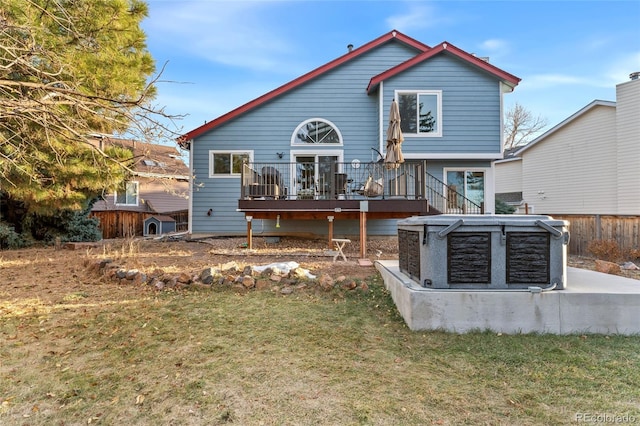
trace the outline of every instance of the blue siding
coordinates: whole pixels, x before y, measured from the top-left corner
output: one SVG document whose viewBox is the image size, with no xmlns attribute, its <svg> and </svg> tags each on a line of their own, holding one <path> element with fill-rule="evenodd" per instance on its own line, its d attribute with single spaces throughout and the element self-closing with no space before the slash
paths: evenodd
<svg viewBox="0 0 640 426">
<path fill-rule="evenodd" d="M 379 149 L 379 92 L 367 96 L 366 89 L 371 78 L 414 56 L 416 51 L 400 43 L 391 42 L 372 50 L 198 137 L 192 144 L 192 158 L 194 185 L 192 204 L 192 230 L 194 234 L 244 235 L 247 229 L 244 214 L 236 211 L 240 190 L 240 177 L 209 178 L 209 150 L 251 150 L 255 162 L 291 162 L 290 150 L 305 150 L 307 147 L 291 146 L 291 135 L 301 122 L 311 118 L 323 118 L 335 124 L 343 135 L 344 147 L 327 146 L 326 149 L 342 149 L 345 163 L 355 159 L 366 162 L 376 159 L 371 148 Z M 405 153 L 423 154 L 425 159 L 435 153 L 497 153 L 500 149 L 500 88 L 497 79 L 450 55 L 440 54 L 384 82 L 382 86 L 384 101 L 383 120 L 387 121 L 388 109 L 395 90 L 442 90 L 443 136 L 438 138 L 406 138 L 402 148 Z M 308 233 L 327 234 L 327 221 L 282 221 L 278 231 L 285 233 L 303 230 Z M 442 167 L 488 167 L 490 161 L 457 161 L 428 162 L 429 172 L 442 179 Z M 396 234 L 396 220 L 376 221 L 368 221 L 367 230 L 372 235 Z M 334 229 L 335 235 L 357 235 L 359 230 L 358 221 L 336 220 Z M 255 235 L 277 231 L 273 220 L 255 220 L 253 226 Z M 277 151 L 286 153 L 280 161 L 276 155 Z M 320 151 L 322 147 L 312 146 L 309 150 Z M 208 209 L 213 209 L 213 216 L 207 216 Z"/>
<path fill-rule="evenodd" d="M 499 82 L 496 78 L 478 70 L 457 58 L 444 54 L 440 54 L 386 81 L 384 85 L 385 105 L 389 105 L 394 95 L 394 90 L 442 90 L 442 137 L 406 137 L 403 146 L 403 152 L 424 154 L 435 153 L 499 153 L 501 148 L 501 135 L 500 131 L 501 115 L 500 107 L 501 99 Z M 385 111 L 385 121 L 389 112 Z"/>
<path fill-rule="evenodd" d="M 193 158 L 194 188 L 192 214 L 192 233 L 241 234 L 246 233 L 246 222 L 242 213 L 236 211 L 240 188 L 240 178 L 209 178 L 209 150 L 253 150 L 255 162 L 293 161 L 288 154 L 291 149 L 304 151 L 305 147 L 291 147 L 291 137 L 295 129 L 301 122 L 314 117 L 324 118 L 334 123 L 342 133 L 344 146 L 335 148 L 327 145 L 326 149 L 343 149 L 345 162 L 357 158 L 364 162 L 371 161 L 372 147 L 378 149 L 378 96 L 367 96 L 366 89 L 371 77 L 414 56 L 418 52 L 399 43 L 388 43 L 313 80 L 201 136 L 194 141 L 192 154 Z M 296 228 L 323 234 L 327 232 L 327 224 L 322 222 L 305 221 Z M 357 234 L 359 226 L 336 221 L 336 232 Z M 255 222 L 254 228 L 273 226 L 273 221 Z M 368 227 L 373 235 L 380 226 L 371 220 Z M 279 161 L 275 152 L 284 152 L 285 156 Z M 210 217 L 205 214 L 211 207 L 215 213 Z M 280 227 L 281 232 L 287 232 L 288 228 Z M 309 148 L 318 151 L 317 145 Z"/>
</svg>

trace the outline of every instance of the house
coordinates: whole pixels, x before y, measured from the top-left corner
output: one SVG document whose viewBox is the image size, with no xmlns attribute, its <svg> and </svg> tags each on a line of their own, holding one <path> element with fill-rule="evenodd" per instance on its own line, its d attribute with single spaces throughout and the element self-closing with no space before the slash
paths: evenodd
<svg viewBox="0 0 640 426">
<path fill-rule="evenodd" d="M 186 231 L 188 219 L 189 170 L 175 147 L 148 143 L 132 140 L 97 135 L 90 141 L 94 146 L 103 149 L 110 145 L 114 145 L 131 150 L 133 155 L 132 178 L 125 182 L 121 190 L 103 196 L 92 208 L 91 216 L 99 218 L 103 238 L 116 238 L 147 235 L 149 225 L 144 221 L 151 216 L 163 218 L 155 227 L 151 226 L 155 233 L 161 233 L 173 228 L 172 231 Z M 168 216 L 175 221 L 169 226 Z"/>
<path fill-rule="evenodd" d="M 277 235 L 360 235 L 360 255 L 366 257 L 366 235 L 396 235 L 396 219 L 418 214 L 461 213 L 491 213 L 495 204 L 493 160 L 502 158 L 503 139 L 503 94 L 513 91 L 520 79 L 447 42 L 431 47 L 394 30 L 357 48 L 350 46 L 345 54 L 183 135 L 179 140 L 182 147 L 190 150 L 191 186 L 189 231 L 190 235 L 247 235 L 250 243 L 252 234 Z M 385 164 L 386 136 L 392 100 L 398 103 L 404 140 L 401 146 L 405 161 L 401 164 Z"/>
<path fill-rule="evenodd" d="M 528 144 L 495 163 L 496 173 L 496 197 L 517 204 L 522 212 L 527 208 L 529 213 L 557 215 L 577 214 L 624 215 L 640 215 L 640 78 L 616 85 L 616 102 L 595 100 L 546 132 Z"/>
<path fill-rule="evenodd" d="M 632 73 L 632 80 L 616 85 L 616 102 L 596 99 L 528 144 L 495 163 L 496 185 L 496 197 L 517 207 L 519 213 L 547 214 L 570 221 L 572 236 L 569 249 L 572 254 L 588 255 L 588 243 L 593 240 L 616 240 L 619 246 L 634 249 L 640 246 L 640 85 L 639 73 Z"/>
</svg>

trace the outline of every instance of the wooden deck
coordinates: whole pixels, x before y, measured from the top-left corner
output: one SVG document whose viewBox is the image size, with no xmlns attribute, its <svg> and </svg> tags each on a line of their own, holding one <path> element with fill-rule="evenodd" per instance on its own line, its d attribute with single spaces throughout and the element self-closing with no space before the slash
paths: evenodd
<svg viewBox="0 0 640 426">
<path fill-rule="evenodd" d="M 299 219 L 304 220 L 327 220 L 328 226 L 328 244 L 330 248 L 333 237 L 333 224 L 335 220 L 354 219 L 359 220 L 360 250 L 360 258 L 366 258 L 366 224 L 368 219 L 399 219 L 419 215 L 440 214 L 440 212 L 430 210 L 428 201 L 424 199 L 407 199 L 403 197 L 395 198 L 359 200 L 342 200 L 338 199 L 312 200 L 264 199 L 242 199 L 238 201 L 238 210 L 244 213 L 247 220 L 247 237 L 249 248 L 252 248 L 252 219 L 270 219 L 274 220 L 279 216 L 281 220 Z"/>
</svg>

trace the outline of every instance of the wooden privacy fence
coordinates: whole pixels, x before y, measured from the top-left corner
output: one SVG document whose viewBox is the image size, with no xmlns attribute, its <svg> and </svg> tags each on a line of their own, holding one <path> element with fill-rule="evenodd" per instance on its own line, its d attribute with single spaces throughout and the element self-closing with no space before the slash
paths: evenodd
<svg viewBox="0 0 640 426">
<path fill-rule="evenodd" d="M 149 217 L 155 214 L 147 212 L 125 211 L 97 211 L 91 213 L 91 216 L 99 219 L 100 223 L 99 227 L 102 232 L 103 239 L 126 238 L 134 236 L 142 236 L 144 228 L 144 220 Z M 188 231 L 188 211 L 165 214 L 176 220 L 176 232 Z"/>
<path fill-rule="evenodd" d="M 612 240 L 616 242 L 621 250 L 625 251 L 632 250 L 638 250 L 640 247 L 640 216 L 595 215 L 560 215 L 554 214 L 552 218 L 569 221 L 570 240 L 569 247 L 569 253 L 574 255 L 587 256 L 591 255 L 588 251 L 588 246 L 591 241 L 598 240 Z"/>
</svg>

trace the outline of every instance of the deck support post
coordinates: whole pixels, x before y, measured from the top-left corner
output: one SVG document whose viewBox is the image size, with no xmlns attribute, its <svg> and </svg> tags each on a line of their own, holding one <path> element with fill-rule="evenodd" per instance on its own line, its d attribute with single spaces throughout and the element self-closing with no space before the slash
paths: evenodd
<svg viewBox="0 0 640 426">
<path fill-rule="evenodd" d="M 333 249 L 332 243 L 333 237 L 333 233 L 334 225 L 333 220 L 334 222 L 334 216 L 327 216 L 327 219 L 329 223 L 328 226 L 328 246 L 329 250 Z"/>
<path fill-rule="evenodd" d="M 246 216 L 247 226 L 247 248 L 252 251 L 252 221 L 253 217 L 251 216 Z"/>
<path fill-rule="evenodd" d="M 360 259 L 365 259 L 367 255 L 367 249 L 366 245 L 367 239 L 367 220 L 368 204 L 368 200 L 360 201 L 359 215 L 359 219 L 360 251 Z"/>
<path fill-rule="evenodd" d="M 366 226 L 367 215 L 366 211 L 360 211 L 360 218 L 359 222 L 360 226 L 359 232 L 360 236 L 360 258 L 362 259 L 366 258 L 367 249 L 366 245 L 367 241 L 367 224 Z"/>
</svg>

